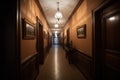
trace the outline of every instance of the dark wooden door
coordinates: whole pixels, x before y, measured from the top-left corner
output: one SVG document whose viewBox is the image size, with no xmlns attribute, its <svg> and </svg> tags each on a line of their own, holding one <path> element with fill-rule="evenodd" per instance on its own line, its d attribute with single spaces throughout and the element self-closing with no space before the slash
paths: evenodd
<svg viewBox="0 0 120 80">
<path fill-rule="evenodd" d="M 41 24 L 39 19 L 38 18 L 37 16 L 37 32 L 36 30 L 37 38 L 36 47 L 38 54 L 38 62 L 41 64 L 45 63 L 44 62 L 44 41 L 43 38 L 44 40 L 43 35 L 43 28 L 42 24 Z"/>
<path fill-rule="evenodd" d="M 70 29 L 68 29 L 67 32 L 67 41 L 70 42 Z"/>
<path fill-rule="evenodd" d="M 94 11 L 93 22 L 94 20 L 93 25 L 94 23 L 93 28 L 93 56 L 94 66 L 93 73 L 94 71 L 95 80 L 120 80 L 120 0 L 107 0 L 97 8 Z"/>
<path fill-rule="evenodd" d="M 50 41 L 49 31 L 47 34 L 48 38 L 47 36 L 47 51 L 49 51 Z"/>
<path fill-rule="evenodd" d="M 102 17 L 101 24 L 101 38 L 102 38 L 101 40 L 102 44 L 101 49 L 102 49 L 101 51 L 102 55 L 101 59 L 102 57 L 101 63 L 102 61 L 102 72 L 103 80 L 120 80 L 120 1 L 117 2 L 104 9 L 101 13 L 101 19 Z"/>
<path fill-rule="evenodd" d="M 44 47 L 43 34 L 43 27 L 40 23 L 39 26 L 39 46 L 40 54 L 39 52 L 40 56 L 40 63 L 42 63 L 43 65 L 44 61 Z"/>
</svg>

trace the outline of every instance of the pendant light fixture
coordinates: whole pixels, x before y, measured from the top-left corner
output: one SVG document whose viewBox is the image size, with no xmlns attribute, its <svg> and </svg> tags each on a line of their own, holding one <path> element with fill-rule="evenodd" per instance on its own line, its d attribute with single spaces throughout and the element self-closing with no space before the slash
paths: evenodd
<svg viewBox="0 0 120 80">
<path fill-rule="evenodd" d="M 55 15 L 55 17 L 58 21 L 62 18 L 62 14 L 59 9 L 59 2 L 57 2 L 57 11 Z"/>
<path fill-rule="evenodd" d="M 55 28 L 59 27 L 58 23 L 55 23 L 54 27 L 55 25 Z"/>
</svg>

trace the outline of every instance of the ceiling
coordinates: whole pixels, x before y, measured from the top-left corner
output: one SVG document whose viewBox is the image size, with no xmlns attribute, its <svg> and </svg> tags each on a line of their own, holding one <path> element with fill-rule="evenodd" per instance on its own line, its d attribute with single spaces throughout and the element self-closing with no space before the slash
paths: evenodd
<svg viewBox="0 0 120 80">
<path fill-rule="evenodd" d="M 44 13 L 47 20 L 48 24 L 50 28 L 53 33 L 57 31 L 59 34 L 62 30 L 63 31 L 64 26 L 66 23 L 68 19 L 77 5 L 79 2 L 79 0 L 40 0 L 39 1 L 42 8 L 43 12 Z M 56 12 L 57 12 L 57 2 L 59 1 L 59 7 L 60 13 L 61 11 L 63 15 L 62 19 L 59 20 L 59 26 L 60 27 L 56 28 L 54 26 L 56 22 L 58 20 L 54 17 Z"/>
</svg>

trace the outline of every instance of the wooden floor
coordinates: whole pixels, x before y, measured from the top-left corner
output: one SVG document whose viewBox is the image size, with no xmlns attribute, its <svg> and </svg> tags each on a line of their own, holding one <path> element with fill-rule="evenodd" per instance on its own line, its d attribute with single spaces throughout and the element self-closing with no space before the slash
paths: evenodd
<svg viewBox="0 0 120 80">
<path fill-rule="evenodd" d="M 57 45 L 53 45 L 50 50 L 47 57 L 46 58 L 45 62 L 41 67 L 40 65 L 40 70 L 39 74 L 37 78 L 37 80 L 86 80 L 84 76 L 82 74 L 73 64 L 69 64 L 69 63 L 65 56 L 65 52 L 61 46 Z"/>
</svg>

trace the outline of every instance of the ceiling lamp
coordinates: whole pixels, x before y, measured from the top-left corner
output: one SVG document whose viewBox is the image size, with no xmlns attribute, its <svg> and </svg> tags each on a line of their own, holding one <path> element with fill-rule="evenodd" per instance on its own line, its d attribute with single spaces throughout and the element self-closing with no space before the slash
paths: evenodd
<svg viewBox="0 0 120 80">
<path fill-rule="evenodd" d="M 57 28 L 59 26 L 56 22 L 54 26 Z"/>
<path fill-rule="evenodd" d="M 57 2 L 57 11 L 55 15 L 55 18 L 59 19 L 58 20 L 58 21 L 62 18 L 62 14 L 59 10 L 59 2 Z"/>
</svg>

